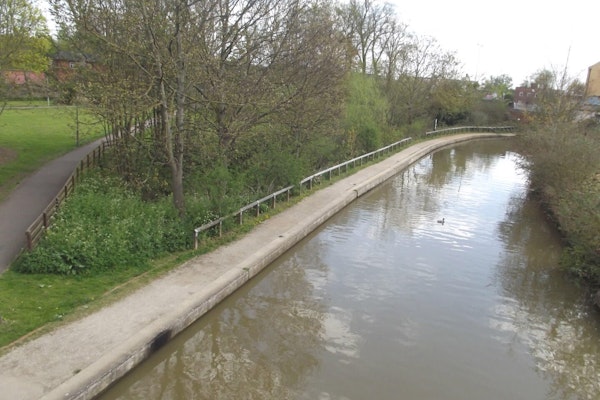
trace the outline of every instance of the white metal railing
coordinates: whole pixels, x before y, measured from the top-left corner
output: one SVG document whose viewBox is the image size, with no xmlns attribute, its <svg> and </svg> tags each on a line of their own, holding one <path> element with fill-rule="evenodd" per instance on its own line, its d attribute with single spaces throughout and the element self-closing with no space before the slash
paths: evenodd
<svg viewBox="0 0 600 400">
<path fill-rule="evenodd" d="M 440 129 L 426 132 L 425 135 L 428 136 L 438 134 L 458 133 L 465 132 L 488 132 L 499 133 L 512 132 L 516 130 L 516 127 L 512 126 L 491 126 L 487 127 L 477 126 L 465 126 L 461 127 L 457 127 Z"/>
<path fill-rule="evenodd" d="M 380 155 L 387 151 L 392 151 L 396 148 L 406 144 L 413 139 L 409 137 L 369 153 L 360 156 L 318 172 L 300 181 L 300 190 L 306 184 L 308 184 L 308 188 L 311 189 L 314 181 L 318 181 L 322 176 L 328 175 L 328 179 L 331 179 L 333 172 L 337 171 L 339 176 L 340 172 L 343 167 L 347 172 L 349 164 L 355 167 L 358 161 L 360 166 L 365 160 L 374 159 Z"/>
<path fill-rule="evenodd" d="M 246 205 L 235 212 L 227 216 L 219 218 L 194 229 L 194 249 L 198 248 L 199 233 L 205 231 L 218 225 L 219 227 L 219 236 L 222 236 L 222 227 L 223 221 L 227 219 L 227 218 L 238 217 L 240 226 L 243 222 L 243 213 L 256 207 L 256 216 L 260 216 L 261 204 L 271 201 L 271 207 L 275 207 L 277 199 L 277 196 L 287 193 L 287 200 L 289 200 L 291 192 L 295 186 L 291 185 L 251 203 Z"/>
<path fill-rule="evenodd" d="M 285 193 L 287 194 L 287 200 L 289 200 L 292 191 L 296 185 L 292 185 L 271 194 L 244 206 L 233 213 L 202 225 L 194 229 L 194 249 L 197 249 L 199 244 L 199 234 L 202 232 L 218 226 L 219 230 L 219 236 L 221 236 L 223 223 L 227 218 L 233 218 L 237 217 L 240 225 L 243 223 L 243 214 L 251 209 L 256 208 L 256 216 L 259 216 L 261 211 L 261 205 L 271 201 L 274 208 L 275 206 L 277 197 Z M 339 176 L 343 167 L 347 172 L 349 164 L 354 168 L 358 162 L 360 166 L 365 160 L 374 159 L 387 151 L 390 152 L 396 148 L 404 145 L 413 139 L 409 137 L 369 153 L 360 156 L 321 171 L 301 180 L 299 185 L 300 191 L 306 183 L 312 189 L 313 182 L 318 180 L 326 174 L 331 180 L 333 172 L 337 171 Z"/>
<path fill-rule="evenodd" d="M 372 160 L 386 152 L 390 152 L 397 148 L 405 145 L 413 139 L 409 137 L 384 147 L 328 168 L 318 172 L 301 180 L 298 188 L 302 190 L 305 185 L 311 190 L 314 182 L 320 182 L 322 177 L 332 178 L 334 173 L 341 174 L 343 168 L 346 173 L 349 166 L 355 167 L 358 162 L 361 166 L 365 161 Z M 194 249 L 198 248 L 200 232 L 219 226 L 219 236 L 222 236 L 222 226 L 224 221 L 228 218 L 233 218 L 237 217 L 240 225 L 243 223 L 243 213 L 256 207 L 256 216 L 259 216 L 261 211 L 261 204 L 271 201 L 274 208 L 277 197 L 287 192 L 287 200 L 295 186 L 293 185 L 282 189 L 247 205 L 227 216 L 221 217 L 194 229 Z M 442 134 L 466 132 L 513 132 L 516 128 L 512 126 L 489 127 L 471 126 L 459 127 L 439 129 L 434 131 L 425 132 L 425 136 L 430 136 L 436 134 Z"/>
</svg>

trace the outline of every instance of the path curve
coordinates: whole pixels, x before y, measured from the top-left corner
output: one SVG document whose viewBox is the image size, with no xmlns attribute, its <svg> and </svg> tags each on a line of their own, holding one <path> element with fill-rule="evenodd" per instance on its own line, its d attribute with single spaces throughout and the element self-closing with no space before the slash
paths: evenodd
<svg viewBox="0 0 600 400">
<path fill-rule="evenodd" d="M 63 187 L 70 176 L 84 157 L 102 143 L 106 139 L 100 139 L 80 147 L 46 164 L 33 174 L 22 180 L 0 205 L 0 273 L 4 272 L 26 246 L 26 239 L 25 232 L 29 227 L 42 213 Z"/>
<path fill-rule="evenodd" d="M 406 168 L 431 152 L 468 140 L 507 136 L 495 134 L 463 134 L 438 138 L 413 145 L 392 156 L 318 191 L 286 210 L 265 221 L 240 239 L 193 259 L 124 298 L 98 311 L 15 348 L 0 358 L 0 400 L 20 400 L 42 399 L 46 400 L 91 399 L 148 357 L 171 338 L 191 324 L 348 204 Z"/>
</svg>

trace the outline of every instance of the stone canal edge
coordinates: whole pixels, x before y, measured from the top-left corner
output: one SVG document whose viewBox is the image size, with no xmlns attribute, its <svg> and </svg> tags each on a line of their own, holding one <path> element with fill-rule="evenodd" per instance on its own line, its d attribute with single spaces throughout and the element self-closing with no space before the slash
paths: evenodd
<svg viewBox="0 0 600 400">
<path fill-rule="evenodd" d="M 469 140 L 515 136 L 510 134 L 471 133 L 440 137 L 415 144 L 381 161 L 316 192 L 288 209 L 266 220 L 240 239 L 190 260 L 124 298 L 82 318 L 58 328 L 11 350 L 0 358 L 0 399 L 84 400 L 94 398 L 245 283 L 297 243 L 350 203 L 432 152 Z"/>
</svg>

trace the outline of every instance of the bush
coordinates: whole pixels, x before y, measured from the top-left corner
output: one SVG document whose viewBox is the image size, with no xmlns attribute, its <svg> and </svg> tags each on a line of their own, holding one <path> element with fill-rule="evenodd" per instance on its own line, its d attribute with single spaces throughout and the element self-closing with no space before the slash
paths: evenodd
<svg viewBox="0 0 600 400">
<path fill-rule="evenodd" d="M 53 223 L 37 248 L 18 259 L 13 268 L 16 272 L 31 273 L 79 274 L 108 270 L 125 266 L 143 268 L 147 266 L 149 259 L 171 251 L 180 250 L 190 245 L 190 228 L 184 225 L 178 217 L 174 208 L 167 198 L 154 202 L 143 202 L 133 193 L 122 186 L 119 179 L 92 174 L 85 179 L 55 216 Z"/>
<path fill-rule="evenodd" d="M 542 202 L 556 221 L 568 244 L 562 258 L 562 265 L 569 271 L 595 285 L 600 285 L 600 132 L 593 126 L 563 125 L 526 132 L 520 136 L 521 152 L 528 160 L 523 166 L 528 170 L 532 189 L 538 194 Z"/>
</svg>

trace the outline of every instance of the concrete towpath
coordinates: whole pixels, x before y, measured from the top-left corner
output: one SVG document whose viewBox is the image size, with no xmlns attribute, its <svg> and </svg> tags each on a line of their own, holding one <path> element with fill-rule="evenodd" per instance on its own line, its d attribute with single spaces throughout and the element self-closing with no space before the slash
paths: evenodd
<svg viewBox="0 0 600 400">
<path fill-rule="evenodd" d="M 28 228 L 41 214 L 62 188 L 81 160 L 94 149 L 99 146 L 104 139 L 100 139 L 80 147 L 48 163 L 33 174 L 21 181 L 17 186 L 0 205 L 0 274 L 6 270 L 26 245 L 26 238 L 25 233 Z"/>
<path fill-rule="evenodd" d="M 26 400 L 91 399 L 140 363 L 168 341 L 204 314 L 332 216 L 354 200 L 406 168 L 430 152 L 468 140 L 503 136 L 492 134 L 463 134 L 438 138 L 411 146 L 392 156 L 318 191 L 286 210 L 265 221 L 242 238 L 189 261 L 124 298 L 100 310 L 13 349 L 0 357 L 0 400 Z"/>
</svg>

